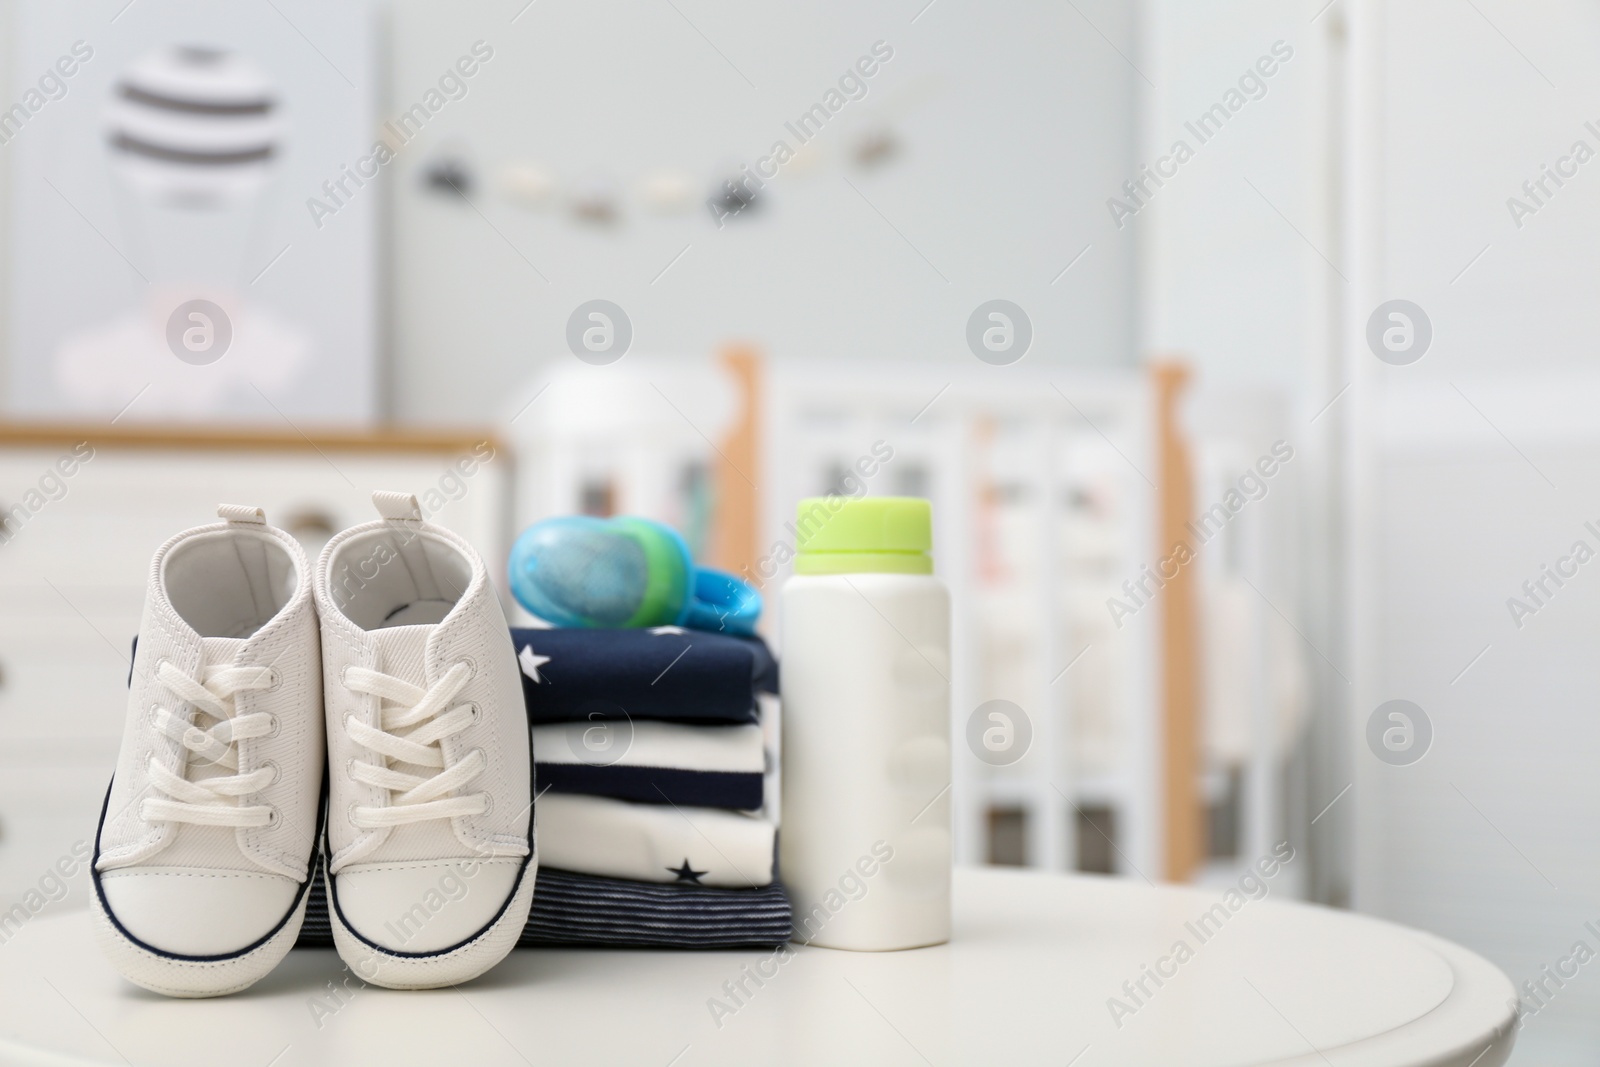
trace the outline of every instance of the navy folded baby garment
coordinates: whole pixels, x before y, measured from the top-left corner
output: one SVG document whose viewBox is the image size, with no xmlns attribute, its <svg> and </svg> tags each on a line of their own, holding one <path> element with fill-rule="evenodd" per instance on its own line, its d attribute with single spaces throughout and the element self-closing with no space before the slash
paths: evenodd
<svg viewBox="0 0 1600 1067">
<path fill-rule="evenodd" d="M 764 780 L 760 773 L 749 774 L 641 766 L 598 766 L 582 763 L 538 763 L 536 776 L 541 785 L 553 793 L 589 795 L 652 804 L 745 810 L 760 809 L 764 800 Z"/>
<path fill-rule="evenodd" d="M 672 627 L 649 629 L 512 629 L 511 636 L 518 655 L 529 720 L 534 724 L 590 720 L 652 719 L 690 723 L 745 723 L 757 721 L 756 693 L 777 691 L 777 666 L 762 640 Z"/>
<path fill-rule="evenodd" d="M 694 725 L 646 720 L 606 720 L 538 725 L 531 727 L 538 784 L 555 792 L 587 794 L 648 803 L 751 810 L 763 807 L 766 763 L 762 726 L 755 724 Z"/>
<path fill-rule="evenodd" d="M 781 884 L 751 889 L 726 889 L 692 885 L 659 885 L 588 875 L 543 867 L 538 871 L 533 905 L 517 947 L 559 946 L 653 947 L 687 949 L 721 949 L 745 947 L 775 947 L 788 941 L 793 933 L 792 907 Z M 333 948 L 320 862 L 310 887 L 306 915 L 295 948 Z"/>
<path fill-rule="evenodd" d="M 586 875 L 543 867 L 538 874 L 534 904 L 518 946 L 594 946 L 705 949 L 782 946 L 793 934 L 792 908 L 783 886 L 775 884 L 760 888 L 728 889 L 689 885 L 661 885 Z"/>
</svg>

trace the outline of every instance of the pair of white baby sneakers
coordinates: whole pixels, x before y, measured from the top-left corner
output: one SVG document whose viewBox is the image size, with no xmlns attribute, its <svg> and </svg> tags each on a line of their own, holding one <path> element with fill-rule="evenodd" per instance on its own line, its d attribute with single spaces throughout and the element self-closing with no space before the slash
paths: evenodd
<svg viewBox="0 0 1600 1067">
<path fill-rule="evenodd" d="M 336 949 L 358 980 L 392 988 L 433 988 L 473 979 L 504 959 L 525 927 L 535 883 L 530 739 L 513 645 L 483 561 L 463 538 L 423 520 L 415 496 L 375 493 L 380 520 L 348 529 L 327 543 L 313 573 L 298 543 L 252 507 L 222 506 L 222 522 L 179 533 L 156 552 L 133 662 L 123 744 L 96 836 L 93 914 L 98 941 L 116 970 L 139 986 L 175 997 L 206 997 L 241 991 L 274 969 L 293 946 L 301 929 L 319 856 L 325 864 L 327 907 Z"/>
</svg>

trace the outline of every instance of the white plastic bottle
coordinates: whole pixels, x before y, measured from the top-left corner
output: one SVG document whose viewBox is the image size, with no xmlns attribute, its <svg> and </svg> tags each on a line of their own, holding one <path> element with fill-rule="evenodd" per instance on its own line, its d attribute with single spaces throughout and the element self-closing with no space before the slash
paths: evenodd
<svg viewBox="0 0 1600 1067">
<path fill-rule="evenodd" d="M 943 943 L 950 937 L 950 612 L 948 591 L 932 574 L 930 506 L 922 498 L 807 498 L 799 505 L 795 574 L 783 588 L 781 600 L 782 796 L 779 870 L 795 904 L 796 942 L 858 950 L 893 950 Z"/>
</svg>

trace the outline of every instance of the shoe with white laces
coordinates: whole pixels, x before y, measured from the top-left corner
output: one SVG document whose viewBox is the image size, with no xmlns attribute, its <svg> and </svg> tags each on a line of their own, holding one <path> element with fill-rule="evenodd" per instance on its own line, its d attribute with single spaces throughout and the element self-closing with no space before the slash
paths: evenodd
<svg viewBox="0 0 1600 1067">
<path fill-rule="evenodd" d="M 455 984 L 481 975 L 507 955 L 524 928 L 532 898 L 537 865 L 533 835 L 531 746 L 517 662 L 506 621 L 482 559 L 462 537 L 423 521 L 415 496 L 379 492 L 372 497 L 382 519 L 346 530 L 327 543 L 318 562 L 314 585 L 321 622 L 330 784 L 326 837 L 328 909 L 336 948 L 362 980 L 392 988 L 430 988 Z"/>
<path fill-rule="evenodd" d="M 206 997 L 243 990 L 269 972 L 293 947 L 304 916 L 317 841 L 325 762 L 318 630 L 307 558 L 291 535 L 267 525 L 260 509 L 223 505 L 218 512 L 223 522 L 191 529 L 170 539 L 154 557 L 129 683 L 128 709 L 118 765 L 101 815 L 92 867 L 95 938 L 114 967 L 134 984 L 174 997 Z"/>
</svg>

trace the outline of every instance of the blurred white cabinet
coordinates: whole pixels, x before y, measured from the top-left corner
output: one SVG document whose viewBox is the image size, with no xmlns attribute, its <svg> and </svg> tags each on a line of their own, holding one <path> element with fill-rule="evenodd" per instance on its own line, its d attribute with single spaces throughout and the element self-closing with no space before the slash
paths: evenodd
<svg viewBox="0 0 1600 1067">
<path fill-rule="evenodd" d="M 108 426 L 48 427 L 0 426 L 0 687 L 0 911 L 16 901 L 80 838 L 90 836 L 120 739 L 131 641 L 136 632 L 151 556 L 164 541 L 182 529 L 213 521 L 219 502 L 264 506 L 270 521 L 300 538 L 313 562 L 329 535 L 374 517 L 369 495 L 377 488 L 416 493 L 430 519 L 457 531 L 480 550 L 503 591 L 512 456 L 489 434 L 282 434 L 143 431 Z"/>
</svg>

